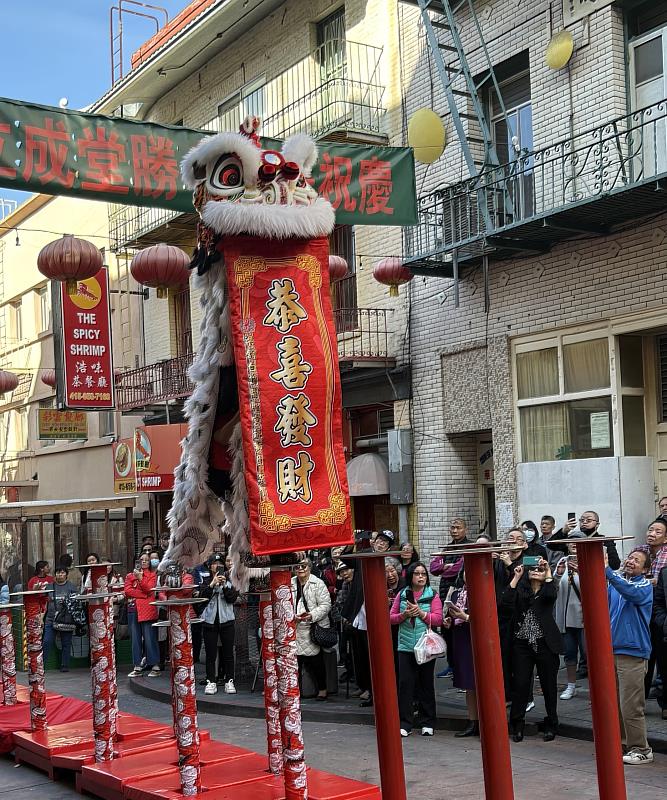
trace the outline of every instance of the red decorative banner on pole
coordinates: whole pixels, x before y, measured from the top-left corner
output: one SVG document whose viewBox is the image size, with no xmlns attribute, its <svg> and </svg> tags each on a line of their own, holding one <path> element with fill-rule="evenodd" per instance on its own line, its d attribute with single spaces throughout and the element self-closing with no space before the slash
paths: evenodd
<svg viewBox="0 0 667 800">
<path fill-rule="evenodd" d="M 28 681 L 30 689 L 30 714 L 32 731 L 45 730 L 47 726 L 47 715 L 42 642 L 42 618 L 46 595 L 42 594 L 32 594 L 25 597 L 25 610 L 26 644 L 28 656 Z"/>
<path fill-rule="evenodd" d="M 56 351 L 57 360 L 62 362 L 64 378 L 64 396 L 57 395 L 60 407 L 76 409 L 111 409 L 115 407 L 113 362 L 109 299 L 108 271 L 103 268 L 94 277 L 77 282 L 76 294 L 68 295 L 65 284 L 60 284 L 59 291 L 62 326 L 61 334 L 62 352 Z"/>
<path fill-rule="evenodd" d="M 275 775 L 280 775 L 283 771 L 281 732 L 279 712 L 278 690 L 272 604 L 270 594 L 266 593 L 261 596 L 259 609 L 262 639 L 261 644 L 265 709 L 267 732 L 267 742 L 270 772 Z"/>
<path fill-rule="evenodd" d="M 115 677 L 113 673 L 113 629 L 109 599 L 96 600 L 89 601 L 89 627 L 92 691 L 93 723 L 95 762 L 113 761 L 116 735 L 115 691 L 112 687 Z"/>
<path fill-rule="evenodd" d="M 16 678 L 15 647 L 12 626 L 12 608 L 2 608 L 0 611 L 0 657 L 2 673 L 3 705 L 14 705 L 17 701 Z"/>
<path fill-rule="evenodd" d="M 224 238 L 221 247 L 227 267 L 249 505 L 252 552 L 259 555 L 340 545 L 351 541 L 350 509 L 341 431 L 341 393 L 335 332 L 333 327 L 328 280 L 328 243 L 326 239 L 273 241 L 241 236 Z"/>
</svg>

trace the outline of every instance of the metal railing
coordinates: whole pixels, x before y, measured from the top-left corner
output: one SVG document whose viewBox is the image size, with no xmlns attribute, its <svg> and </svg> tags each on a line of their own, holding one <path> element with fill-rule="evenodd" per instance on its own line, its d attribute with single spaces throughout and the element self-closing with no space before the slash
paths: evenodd
<svg viewBox="0 0 667 800">
<path fill-rule="evenodd" d="M 308 55 L 271 80 L 239 99 L 238 105 L 227 109 L 207 126 L 219 131 L 236 130 L 245 114 L 252 113 L 262 118 L 262 136 L 282 138 L 299 131 L 306 131 L 317 139 L 337 129 L 360 131 L 378 135 L 381 131 L 383 88 L 379 71 L 382 48 L 341 39 L 325 42 Z"/>
<path fill-rule="evenodd" d="M 126 411 L 189 396 L 193 390 L 193 386 L 187 375 L 187 371 L 193 361 L 193 353 L 166 360 L 123 372 L 118 376 L 116 386 L 116 401 L 118 410 Z"/>
<path fill-rule="evenodd" d="M 115 252 L 125 247 L 134 245 L 138 239 L 181 216 L 182 212 L 159 208 L 138 206 L 109 204 L 108 218 L 109 222 L 109 234 L 111 242 L 111 250 Z"/>
<path fill-rule="evenodd" d="M 347 309 L 342 308 L 334 311 L 334 318 L 335 328 L 338 335 L 338 349 L 339 361 L 343 362 L 356 361 L 389 361 L 388 342 L 387 315 L 392 310 L 382 309 L 354 308 Z"/>
<path fill-rule="evenodd" d="M 406 246 L 409 257 L 434 257 L 479 241 L 488 236 L 530 221 L 644 182 L 650 181 L 667 174 L 667 99 L 538 150 L 518 153 L 515 159 L 506 164 L 486 169 L 473 179 L 439 189 L 419 198 L 419 221 L 417 227 L 406 233 Z"/>
</svg>

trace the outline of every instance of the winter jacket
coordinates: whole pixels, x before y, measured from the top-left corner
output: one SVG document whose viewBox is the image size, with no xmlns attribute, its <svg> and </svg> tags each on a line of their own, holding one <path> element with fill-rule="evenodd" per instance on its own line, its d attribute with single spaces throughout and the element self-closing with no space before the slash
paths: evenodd
<svg viewBox="0 0 667 800">
<path fill-rule="evenodd" d="M 568 559 L 564 556 L 556 566 L 556 570 L 561 562 L 565 564 L 565 571 L 561 577 L 554 571 L 554 582 L 559 587 L 554 612 L 556 623 L 561 633 L 565 633 L 567 628 L 584 628 L 583 614 L 580 596 L 580 582 L 578 573 L 572 572 L 569 568 Z"/>
<path fill-rule="evenodd" d="M 306 582 L 301 588 L 301 592 L 297 601 L 297 576 L 292 577 L 292 593 L 296 616 L 311 613 L 312 623 L 316 623 L 325 628 L 330 627 L 329 614 L 331 607 L 331 599 L 326 584 L 320 579 L 311 574 Z M 296 630 L 297 655 L 304 656 L 310 656 L 317 655 L 320 651 L 320 647 L 311 638 L 311 622 L 297 621 Z"/>
<path fill-rule="evenodd" d="M 511 631 L 513 640 L 518 629 L 523 622 L 527 611 L 532 608 L 542 630 L 545 646 L 555 654 L 562 653 L 564 649 L 562 637 L 554 619 L 553 610 L 557 595 L 557 589 L 554 581 L 545 581 L 537 593 L 533 593 L 530 585 L 520 583 L 516 589 L 509 585 L 506 589 L 501 600 L 501 615 L 511 615 L 512 625 Z"/>
<path fill-rule="evenodd" d="M 235 621 L 234 605 L 239 593 L 227 578 L 223 584 L 212 587 L 211 582 L 214 575 L 210 574 L 203 581 L 199 590 L 200 596 L 209 600 L 202 613 L 202 617 L 205 625 L 223 624 Z"/>
<path fill-rule="evenodd" d="M 442 605 L 439 597 L 430 586 L 426 586 L 421 593 L 414 593 L 414 600 L 427 615 L 425 621 L 418 617 L 402 619 L 402 615 L 406 608 L 408 587 L 404 588 L 395 598 L 390 614 L 390 624 L 398 624 L 398 652 L 412 652 L 419 639 L 428 628 L 442 625 Z"/>
<path fill-rule="evenodd" d="M 124 586 L 124 593 L 126 597 L 134 599 L 137 617 L 138 622 L 156 621 L 158 617 L 158 607 L 150 604 L 157 599 L 157 595 L 153 590 L 157 584 L 157 572 L 146 570 L 139 580 L 133 572 L 128 573 L 125 579 Z"/>
<path fill-rule="evenodd" d="M 605 571 L 608 583 L 608 597 L 613 651 L 615 655 L 628 655 L 649 660 L 652 648 L 649 625 L 653 606 L 653 584 L 643 575 L 628 579 L 608 566 Z"/>
<path fill-rule="evenodd" d="M 76 587 L 68 580 L 64 584 L 59 584 L 55 582 L 51 585 L 54 591 L 49 593 L 49 597 L 47 607 L 45 619 L 45 624 L 52 625 L 55 617 L 56 611 L 60 609 L 68 596 L 77 593 Z"/>
</svg>

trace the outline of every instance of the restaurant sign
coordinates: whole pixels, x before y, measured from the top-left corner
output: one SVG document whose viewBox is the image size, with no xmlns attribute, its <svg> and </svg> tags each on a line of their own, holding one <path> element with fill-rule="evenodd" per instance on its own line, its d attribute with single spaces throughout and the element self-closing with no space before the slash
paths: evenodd
<svg viewBox="0 0 667 800">
<path fill-rule="evenodd" d="M 180 162 L 191 148 L 213 132 L 142 122 L 107 116 L 66 110 L 0 98 L 0 187 L 57 195 L 70 195 L 116 203 L 164 208 L 179 212 L 194 212 L 191 191 L 184 186 L 180 174 Z M 338 224 L 387 225 L 415 225 L 417 221 L 414 162 L 412 148 L 318 142 L 319 158 L 313 174 L 313 183 L 318 192 L 333 204 Z M 262 138 L 263 147 L 280 149 L 276 140 Z"/>
<path fill-rule="evenodd" d="M 136 489 L 140 492 L 154 492 L 171 491 L 174 487 L 174 471 L 179 462 L 181 453 L 181 442 L 187 434 L 187 424 L 168 424 L 166 425 L 143 426 L 135 428 L 134 445 L 134 451 L 136 475 Z"/>
<path fill-rule="evenodd" d="M 56 372 L 64 375 L 64 381 L 57 384 L 57 399 L 59 408 L 94 410 L 107 410 L 115 408 L 114 378 L 109 299 L 108 271 L 103 267 L 93 278 L 77 281 L 75 292 L 69 295 L 65 283 L 52 282 L 52 293 L 54 309 L 54 324 Z"/>
<path fill-rule="evenodd" d="M 126 438 L 114 442 L 112 450 L 113 460 L 114 484 L 114 494 L 134 494 L 136 491 L 136 478 L 134 458 L 134 438 Z"/>
<path fill-rule="evenodd" d="M 84 440 L 88 438 L 87 414 L 82 411 L 63 411 L 45 408 L 38 408 L 38 440 Z"/>
</svg>

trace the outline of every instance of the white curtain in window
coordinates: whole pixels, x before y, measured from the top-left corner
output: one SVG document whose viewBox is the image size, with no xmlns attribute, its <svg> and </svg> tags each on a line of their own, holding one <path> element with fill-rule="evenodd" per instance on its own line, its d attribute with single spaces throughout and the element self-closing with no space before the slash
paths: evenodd
<svg viewBox="0 0 667 800">
<path fill-rule="evenodd" d="M 604 338 L 580 342 L 563 346 L 563 353 L 565 388 L 565 392 L 577 392 L 610 387 L 608 340 Z"/>
<path fill-rule="evenodd" d="M 524 399 L 549 396 L 559 394 L 557 348 L 548 348 L 544 349 L 516 354 L 518 394 L 519 399 Z"/>
<path fill-rule="evenodd" d="M 546 461 L 557 460 L 562 447 L 570 445 L 571 439 L 566 403 L 556 403 L 520 408 L 521 437 L 522 441 L 522 461 Z"/>
</svg>

